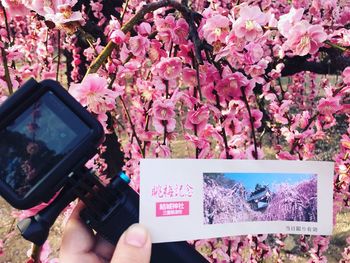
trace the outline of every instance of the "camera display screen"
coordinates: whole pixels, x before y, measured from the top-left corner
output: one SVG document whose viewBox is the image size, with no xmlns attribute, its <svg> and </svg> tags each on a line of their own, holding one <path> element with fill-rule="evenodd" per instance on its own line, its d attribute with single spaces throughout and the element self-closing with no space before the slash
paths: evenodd
<svg viewBox="0 0 350 263">
<path fill-rule="evenodd" d="M 0 179 L 13 189 L 19 197 L 24 197 L 34 185 L 39 181 L 65 157 L 65 155 L 83 141 L 90 131 L 89 127 L 80 119 L 62 102 L 51 92 L 47 92 L 23 112 L 4 128 L 0 130 Z"/>
</svg>

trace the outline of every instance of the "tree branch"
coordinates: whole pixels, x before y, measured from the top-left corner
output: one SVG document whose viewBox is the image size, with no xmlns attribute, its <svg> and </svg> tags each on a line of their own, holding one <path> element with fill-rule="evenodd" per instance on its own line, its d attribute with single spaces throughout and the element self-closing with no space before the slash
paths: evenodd
<svg viewBox="0 0 350 263">
<path fill-rule="evenodd" d="M 6 11 L 4 6 L 0 3 L 0 5 L 2 9 L 4 17 L 6 30 L 7 31 L 8 39 L 8 40 L 10 44 L 10 46 L 13 44 L 14 40 L 15 39 L 11 40 L 11 34 L 9 25 L 7 16 Z"/>
<path fill-rule="evenodd" d="M 57 46 L 58 52 L 57 50 L 58 54 L 57 65 L 56 77 L 56 81 L 58 81 L 59 77 L 60 66 L 61 58 L 61 44 L 60 39 L 61 41 L 61 35 L 60 30 L 58 30 L 57 35 Z"/>
<path fill-rule="evenodd" d="M 346 67 L 350 66 L 350 57 L 345 56 L 342 52 L 333 48 L 322 48 L 319 50 L 327 55 L 319 62 L 315 61 L 308 61 L 309 56 L 304 56 L 302 57 L 298 56 L 286 58 L 280 62 L 284 63 L 285 66 L 281 73 L 282 76 L 289 76 L 304 71 L 308 71 L 319 74 L 339 74 L 339 72 L 343 71 Z"/>
<path fill-rule="evenodd" d="M 125 111 L 127 118 L 130 124 L 132 130 L 132 134 L 135 138 L 139 147 L 143 158 L 145 158 L 145 154 L 146 153 L 142 152 L 142 143 L 138 136 L 137 135 L 135 127 L 135 125 L 132 120 L 128 110 L 124 101 L 121 96 L 119 98 Z"/>
<path fill-rule="evenodd" d="M 251 126 L 251 132 L 252 132 L 251 136 L 253 140 L 254 148 L 253 156 L 257 161 L 258 157 L 257 142 L 254 125 L 254 120 L 252 116 L 251 111 L 247 97 L 245 91 L 244 87 L 242 87 L 240 88 L 242 95 L 242 97 L 241 98 L 245 104 L 246 107 L 248 112 L 250 124 Z"/>
<path fill-rule="evenodd" d="M 123 27 L 122 25 L 121 31 L 126 34 L 131 31 L 133 27 L 143 20 L 144 16 L 148 13 L 152 12 L 160 8 L 169 6 L 174 8 L 180 12 L 189 25 L 189 34 L 194 46 L 196 58 L 199 64 L 203 64 L 202 55 L 201 57 L 202 43 L 199 38 L 197 28 L 194 21 L 198 18 L 198 14 L 196 14 L 184 5 L 174 0 L 163 0 L 161 1 L 152 3 L 144 5 L 139 12 L 134 15 Z M 98 57 L 92 63 L 88 69 L 86 75 L 93 73 L 96 73 L 101 66 L 107 59 L 111 54 L 114 49 L 118 45 L 110 41 L 102 51 Z M 197 17 L 194 16 L 197 15 Z"/>
<path fill-rule="evenodd" d="M 1 48 L 1 53 L 3 65 L 4 66 L 5 80 L 7 84 L 9 93 L 11 95 L 13 92 L 13 87 L 10 76 L 8 65 L 7 55 L 5 49 L 3 48 Z M 0 41 L 2 41 L 1 39 L 0 37 Z"/>
<path fill-rule="evenodd" d="M 224 143 L 226 158 L 227 159 L 232 159 L 232 157 L 229 152 L 229 148 L 228 143 L 226 131 L 224 125 L 223 125 L 225 120 L 224 116 L 220 116 L 219 120 L 220 122 L 221 132 L 220 132 L 222 136 Z M 216 101 L 216 105 L 215 105 L 217 109 L 222 110 L 220 103 L 220 99 L 218 94 L 217 91 L 214 90 L 213 93 L 215 96 Z"/>
</svg>

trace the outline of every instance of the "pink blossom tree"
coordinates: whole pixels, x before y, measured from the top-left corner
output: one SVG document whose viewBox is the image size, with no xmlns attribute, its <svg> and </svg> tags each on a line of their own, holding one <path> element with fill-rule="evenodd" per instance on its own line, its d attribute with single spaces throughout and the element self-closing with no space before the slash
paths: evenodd
<svg viewBox="0 0 350 263">
<path fill-rule="evenodd" d="M 19 0 L 0 0 L 0 104 L 29 78 L 59 80 L 85 106 L 96 115 L 108 133 L 106 141 L 100 150 L 101 154 L 89 163 L 102 177 L 116 170 L 121 161 L 113 159 L 114 153 L 119 148 L 118 137 L 125 159 L 124 170 L 131 176 L 134 189 L 139 189 L 139 158 L 157 157 L 252 159 L 271 158 L 293 160 L 334 160 L 336 164 L 334 179 L 334 223 L 339 212 L 349 209 L 350 129 L 349 123 L 350 61 L 350 6 L 348 1 L 260 0 L 227 1 L 223 0 L 204 1 L 200 0 L 121 1 Z M 284 260 L 284 235 L 269 236 L 248 236 L 209 240 L 192 241 L 193 245 L 212 262 L 261 262 L 267 258 L 274 258 L 277 263 Z M 299 238 L 300 251 L 307 253 L 312 263 L 325 261 L 324 253 L 332 237 Z M 337 257 L 345 262 L 349 259 L 349 246 Z M 2 237 L 0 244 L 1 253 L 6 253 L 2 248 L 8 237 Z M 177 142 L 185 142 L 183 149 L 176 148 Z M 40 257 L 42 262 L 48 262 L 47 258 Z"/>
</svg>

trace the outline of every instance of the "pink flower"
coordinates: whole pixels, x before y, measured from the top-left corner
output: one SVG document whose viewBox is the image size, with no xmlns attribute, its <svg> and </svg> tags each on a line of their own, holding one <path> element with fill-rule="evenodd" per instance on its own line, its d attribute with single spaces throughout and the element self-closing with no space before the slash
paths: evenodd
<svg viewBox="0 0 350 263">
<path fill-rule="evenodd" d="M 287 124 L 288 123 L 288 119 L 285 116 L 286 114 L 289 110 L 291 104 L 293 104 L 294 103 L 290 100 L 284 100 L 282 104 L 280 105 L 276 105 L 278 104 L 274 102 L 270 104 L 270 110 L 272 110 L 276 122 L 283 124 Z"/>
<path fill-rule="evenodd" d="M 228 34 L 229 30 L 229 19 L 226 17 L 219 14 L 218 14 L 207 19 L 202 29 L 203 31 L 203 35 L 209 44 L 212 44 L 217 41 L 224 43 L 225 39 Z"/>
<path fill-rule="evenodd" d="M 163 133 L 165 128 L 167 132 L 172 132 L 175 130 L 176 124 L 176 120 L 172 118 L 171 118 L 167 120 L 163 120 L 155 118 L 153 118 L 153 125 L 155 129 L 158 133 Z"/>
<path fill-rule="evenodd" d="M 183 80 L 184 84 L 189 85 L 187 86 L 193 87 L 198 86 L 197 74 L 196 70 L 189 68 L 188 69 L 187 67 L 183 69 Z M 199 73 L 199 77 L 201 85 L 205 82 L 204 77 L 202 73 Z"/>
<path fill-rule="evenodd" d="M 189 27 L 185 19 L 181 18 L 176 21 L 176 26 L 174 30 L 175 35 L 173 40 L 175 44 L 185 44 L 187 43 L 188 33 Z"/>
<path fill-rule="evenodd" d="M 253 120 L 253 125 L 255 129 L 259 128 L 261 126 L 261 122 L 263 115 L 263 113 L 259 110 L 255 109 L 254 108 L 251 112 L 252 117 L 254 121 Z"/>
<path fill-rule="evenodd" d="M 165 79 L 166 80 L 173 80 L 180 76 L 182 68 L 182 63 L 180 58 L 173 58 L 175 57 L 170 58 L 166 58 L 162 57 L 160 61 L 156 66 L 155 70 L 161 78 Z"/>
<path fill-rule="evenodd" d="M 267 22 L 267 18 L 264 13 L 263 14 L 258 6 L 250 6 L 246 5 L 241 7 L 239 14 L 240 17 L 236 20 L 232 27 L 237 37 L 244 38 L 248 41 L 253 41 L 258 37 L 262 36 L 263 32 L 262 25 L 265 25 Z"/>
<path fill-rule="evenodd" d="M 111 32 L 109 37 L 115 44 L 119 44 L 123 43 L 126 37 L 124 33 L 124 32 L 119 29 L 116 29 Z"/>
<path fill-rule="evenodd" d="M 145 56 L 146 52 L 148 49 L 150 45 L 148 38 L 140 35 L 132 37 L 129 40 L 129 47 L 134 56 L 138 57 L 139 56 Z"/>
<path fill-rule="evenodd" d="M 212 256 L 216 261 L 214 262 L 221 263 L 230 262 L 230 258 L 228 254 L 224 250 L 220 248 L 216 248 L 216 249 L 212 251 Z"/>
<path fill-rule="evenodd" d="M 157 145 L 154 150 L 154 151 L 156 155 L 157 156 L 163 158 L 171 158 L 171 151 L 169 147 L 167 145 L 157 144 Z"/>
<path fill-rule="evenodd" d="M 226 132 L 228 135 L 232 136 L 241 132 L 244 125 L 241 120 L 239 120 L 234 116 L 237 115 L 233 112 L 231 112 L 227 115 L 226 116 L 224 123 L 223 121 L 223 125 L 225 128 Z M 231 142 L 234 144 L 238 141 L 233 137 L 232 138 Z M 239 140 L 243 138 L 237 138 Z"/>
<path fill-rule="evenodd" d="M 291 28 L 286 42 L 285 43 L 286 47 L 288 47 L 292 50 L 295 55 L 304 56 L 308 54 L 315 54 L 324 41 L 327 39 L 327 35 L 321 25 L 311 25 L 307 20 L 303 20 L 298 22 L 295 26 Z"/>
<path fill-rule="evenodd" d="M 304 10 L 303 8 L 297 9 L 296 10 L 293 6 L 288 13 L 280 16 L 280 18 L 278 22 L 278 26 L 277 26 L 280 33 L 282 35 L 285 37 L 288 37 L 290 32 L 290 30 L 296 23 L 300 21 L 303 15 Z"/>
<path fill-rule="evenodd" d="M 172 118 L 174 118 L 175 114 L 174 108 L 174 104 L 171 100 L 167 99 L 168 100 L 160 101 L 158 100 L 154 102 L 153 107 L 153 114 L 154 118 L 156 118 L 160 120 L 168 120 Z"/>
<path fill-rule="evenodd" d="M 0 11 L 0 25 L 4 26 L 5 24 L 5 12 L 7 17 L 10 17 L 8 13 L 8 10 L 7 12 L 5 8 L 5 10 L 1 8 Z M 3 28 L 1 29 L 0 30 L 0 36 L 5 37 L 6 37 L 7 33 L 5 29 Z M 4 47 L 4 43 L 0 43 L 0 48 L 3 48 Z"/>
<path fill-rule="evenodd" d="M 28 7 L 36 12 L 40 15 L 45 17 L 46 20 L 50 20 L 56 24 L 64 24 L 70 22 L 75 22 L 83 21 L 82 15 L 80 11 L 73 11 L 72 9 L 77 2 L 77 0 L 51 0 L 47 1 L 41 0 L 28 0 Z"/>
<path fill-rule="evenodd" d="M 151 25 L 149 23 L 143 22 L 138 26 L 135 28 L 137 28 L 137 32 L 141 35 L 144 36 L 148 36 L 151 32 Z"/>
<path fill-rule="evenodd" d="M 185 140 L 192 143 L 196 148 L 200 148 L 201 149 L 206 143 L 207 142 L 203 139 L 198 138 L 197 136 L 186 133 L 184 136 Z"/>
<path fill-rule="evenodd" d="M 243 86 L 247 86 L 249 83 L 248 79 L 241 73 L 240 72 L 236 72 L 234 73 L 229 75 L 219 81 L 216 87 L 218 94 L 222 96 L 226 99 L 229 100 L 233 98 L 237 98 L 241 96 L 241 92 L 240 88 Z"/>
<path fill-rule="evenodd" d="M 350 85 L 350 67 L 346 67 L 343 72 L 342 74 L 343 78 L 343 82 L 347 85 Z"/>
<path fill-rule="evenodd" d="M 283 160 L 298 160 L 298 157 L 295 155 L 291 155 L 289 152 L 285 151 L 281 151 L 277 153 L 276 156 L 278 159 Z"/>
<path fill-rule="evenodd" d="M 340 15 L 339 13 L 338 23 L 339 22 L 344 25 L 348 23 L 349 20 L 350 22 L 350 6 L 346 6 L 342 11 Z"/>
<path fill-rule="evenodd" d="M 197 84 L 196 71 L 193 69 L 187 67 L 183 69 L 183 80 L 184 84 L 192 87 L 197 86 Z"/>
<path fill-rule="evenodd" d="M 173 30 L 175 28 L 176 24 L 174 16 L 170 15 L 169 15 L 164 18 L 157 17 L 154 22 L 155 22 L 155 25 L 158 32 L 165 32 L 169 30 Z"/>
<path fill-rule="evenodd" d="M 313 239 L 313 245 L 314 247 L 317 251 L 317 253 L 321 253 L 320 254 L 327 250 L 327 249 L 329 245 L 329 237 L 317 236 L 316 235 Z"/>
<path fill-rule="evenodd" d="M 148 51 L 148 55 L 151 60 L 153 63 L 158 61 L 162 58 L 160 57 L 164 57 L 167 55 L 164 49 L 162 49 L 162 44 L 157 40 L 151 40 L 150 45 L 150 47 Z"/>
<path fill-rule="evenodd" d="M 51 6 L 51 1 L 46 2 L 43 0 L 26 0 L 26 4 L 27 4 L 29 9 L 34 11 L 38 14 L 42 16 L 44 16 L 46 12 L 44 11 L 44 7 L 48 5 Z"/>
<path fill-rule="evenodd" d="M 233 66 L 241 64 L 245 58 L 243 53 L 241 52 L 244 49 L 247 42 L 244 38 L 239 38 L 235 35 L 233 31 L 232 30 L 228 36 L 227 35 L 226 42 L 226 46 L 217 51 L 215 58 L 215 61 L 219 61 L 222 58 L 226 58 L 232 65 Z M 245 62 L 248 63 L 252 63 L 250 62 Z"/>
<path fill-rule="evenodd" d="M 271 78 L 276 79 L 280 77 L 281 77 L 281 73 L 285 66 L 283 63 L 278 63 L 280 64 L 277 64 L 275 69 L 271 69 L 273 70 L 268 74 Z"/>
<path fill-rule="evenodd" d="M 209 119 L 209 111 L 207 107 L 202 107 L 196 110 L 192 110 L 188 112 L 186 121 L 184 126 L 186 127 L 184 128 L 190 129 L 197 132 L 197 134 L 201 134 L 201 133 L 204 129 Z"/>
<path fill-rule="evenodd" d="M 81 12 L 75 11 L 72 10 L 72 6 L 73 7 L 75 3 L 73 4 L 62 4 L 57 6 L 57 10 L 55 10 L 51 8 L 45 8 L 46 13 L 45 18 L 46 20 L 50 20 L 56 24 L 65 24 L 71 22 L 79 22 L 84 20 L 82 16 Z"/>
<path fill-rule="evenodd" d="M 251 42 L 245 46 L 245 48 L 247 51 L 247 52 L 244 57 L 246 62 L 250 64 L 252 64 L 258 62 L 263 56 L 264 52 L 260 44 L 254 43 L 255 42 Z"/>
<path fill-rule="evenodd" d="M 10 17 L 15 16 L 25 16 L 29 14 L 30 12 L 30 11 L 26 5 L 20 0 L 1 0 L 2 5 L 4 6 L 7 12 L 10 16 Z"/>
<path fill-rule="evenodd" d="M 299 128 L 304 129 L 308 124 L 310 117 L 311 119 L 310 112 L 308 111 L 303 111 L 302 114 L 297 114 L 294 119 L 293 121 L 294 121 L 293 125 L 291 127 L 294 129 L 298 128 L 296 127 L 301 127 Z"/>
<path fill-rule="evenodd" d="M 218 92 L 216 91 L 213 83 L 210 83 L 201 87 L 202 91 L 202 93 L 207 100 L 213 103 L 217 102 L 216 101 L 216 96 L 217 95 L 213 94 Z"/>
<path fill-rule="evenodd" d="M 176 27 L 176 24 L 174 16 L 170 15 L 169 15 L 164 18 L 157 17 L 154 22 L 155 22 L 155 25 L 158 32 L 158 35 L 162 41 L 163 40 L 165 43 L 169 43 L 173 40 L 176 39 L 175 31 L 174 31 Z"/>
<path fill-rule="evenodd" d="M 123 31 L 121 31 L 121 26 L 118 20 L 113 17 L 112 18 L 109 23 L 108 28 L 110 32 L 109 33 L 109 38 L 116 44 L 122 44 L 124 41 L 126 37 Z"/>
<path fill-rule="evenodd" d="M 266 69 L 268 65 L 268 61 L 265 59 L 261 59 L 258 63 L 254 65 L 250 65 L 246 67 L 246 73 L 253 77 L 254 81 L 260 83 L 260 84 L 264 83 L 264 79 L 259 77 L 265 73 L 265 69 Z"/>
<path fill-rule="evenodd" d="M 255 152 L 255 148 L 253 144 L 249 146 L 246 150 L 246 158 L 249 159 L 262 159 L 264 156 L 264 154 L 261 148 L 258 147 L 257 150 L 257 152 Z"/>
<path fill-rule="evenodd" d="M 87 106 L 89 110 L 97 114 L 104 114 L 106 111 L 115 109 L 115 100 L 117 95 L 114 91 L 107 89 L 107 81 L 105 78 L 101 77 L 97 74 L 90 74 L 84 78 L 80 84 L 72 84 L 71 87 L 70 92 L 83 106 Z"/>
<path fill-rule="evenodd" d="M 340 104 L 340 98 L 338 97 L 330 97 L 328 98 L 324 98 L 320 99 L 318 106 L 318 108 L 319 112 L 325 115 L 331 115 L 342 109 L 342 107 Z"/>
<path fill-rule="evenodd" d="M 175 117 L 174 104 L 170 99 L 162 101 L 158 100 L 154 102 L 152 110 L 153 112 L 153 124 L 155 128 L 155 130 L 159 133 L 163 133 L 165 128 L 167 132 L 172 132 L 175 130 L 176 124 L 176 120 L 173 118 Z"/>
</svg>

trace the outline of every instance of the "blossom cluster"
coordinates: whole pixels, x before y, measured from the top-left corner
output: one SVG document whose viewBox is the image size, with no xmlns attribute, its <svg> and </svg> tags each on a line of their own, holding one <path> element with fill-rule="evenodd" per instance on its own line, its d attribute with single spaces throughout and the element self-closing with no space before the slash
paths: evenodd
<svg viewBox="0 0 350 263">
<path fill-rule="evenodd" d="M 139 189 L 139 159 L 144 158 L 172 158 L 176 157 L 195 158 L 258 159 L 267 158 L 290 160 L 334 160 L 336 164 L 334 184 L 334 219 L 338 213 L 349 209 L 350 126 L 349 95 L 350 91 L 349 36 L 350 5 L 347 1 L 259 0 L 228 1 L 224 0 L 203 1 L 130 1 L 42 0 L 0 0 L 0 104 L 29 78 L 43 79 L 50 78 L 60 81 L 78 101 L 94 114 L 109 134 L 116 134 L 120 140 L 125 159 L 124 171 L 133 178 L 131 184 L 135 190 Z M 233 237 L 224 239 L 193 241 L 193 245 L 212 262 L 258 262 L 271 256 L 280 263 L 285 254 L 284 240 L 289 237 L 275 235 L 271 239 L 264 236 Z M 310 256 L 310 262 L 323 262 L 329 238 L 310 238 L 300 237 L 298 247 Z M 110 163 L 106 163 L 99 157 L 90 164 L 102 173 Z M 343 258 L 348 259 L 348 249 L 344 248 Z M 101 152 L 111 150 L 107 144 Z M 224 196 L 216 201 L 223 202 Z"/>
</svg>

